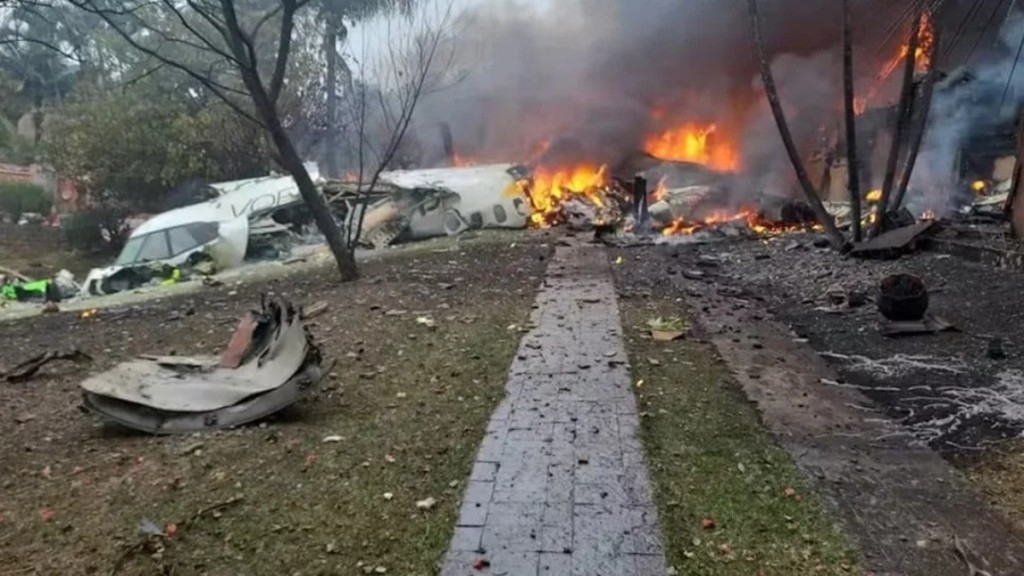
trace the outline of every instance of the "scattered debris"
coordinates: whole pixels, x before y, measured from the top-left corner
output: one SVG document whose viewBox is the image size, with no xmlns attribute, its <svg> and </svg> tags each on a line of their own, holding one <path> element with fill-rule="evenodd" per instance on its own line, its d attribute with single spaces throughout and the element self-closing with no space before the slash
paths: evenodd
<svg viewBox="0 0 1024 576">
<path fill-rule="evenodd" d="M 982 563 L 985 561 L 979 558 L 958 536 L 954 535 L 953 541 L 954 551 L 957 556 L 963 563 L 968 571 L 967 576 L 992 576 L 991 573 L 978 567 L 978 563 Z"/>
<path fill-rule="evenodd" d="M 0 378 L 12 383 L 25 381 L 32 377 L 38 370 L 48 363 L 59 360 L 70 361 L 79 364 L 91 362 L 93 358 L 77 349 L 63 351 L 49 351 L 38 355 L 23 362 L 4 372 L 0 372 Z"/>
<path fill-rule="evenodd" d="M 142 539 L 128 547 L 119 555 L 110 571 L 111 576 L 117 574 L 132 555 L 146 552 L 151 555 L 159 554 L 164 548 L 164 541 L 175 536 L 180 528 L 186 528 L 193 525 L 205 516 L 210 515 L 218 518 L 221 510 L 241 503 L 245 498 L 239 494 L 225 501 L 208 506 L 199 510 L 191 517 L 182 522 L 174 523 L 168 523 L 163 529 L 154 522 L 143 517 L 137 528 Z"/>
<path fill-rule="evenodd" d="M 655 341 L 664 342 L 668 342 L 678 340 L 684 337 L 688 329 L 686 321 L 677 317 L 659 318 L 648 321 L 648 325 L 652 337 Z"/>
<path fill-rule="evenodd" d="M 936 224 L 935 220 L 925 220 L 914 224 L 894 229 L 881 234 L 876 237 L 858 244 L 849 253 L 854 256 L 868 258 L 892 258 L 897 257 L 906 252 L 911 252 L 917 249 L 918 243 L 924 236 L 933 231 Z"/>
<path fill-rule="evenodd" d="M 261 311 L 251 313 L 252 320 L 251 336 L 237 367 L 224 367 L 222 357 L 145 357 L 124 363 L 82 382 L 85 406 L 104 417 L 128 427 L 155 434 L 187 433 L 238 426 L 277 412 L 294 403 L 320 379 L 321 356 L 293 305 L 281 299 L 263 303 Z M 242 332 L 251 330 L 244 318 L 233 340 Z"/>
<path fill-rule="evenodd" d="M 882 334 L 889 337 L 907 336 L 933 334 L 949 331 L 956 331 L 957 329 L 954 325 L 939 317 L 930 315 L 926 315 L 925 317 L 919 320 L 895 321 L 890 321 L 883 324 L 881 330 Z"/>
<path fill-rule="evenodd" d="M 431 497 L 416 502 L 416 507 L 421 510 L 431 510 L 437 503 L 435 499 Z"/>
<path fill-rule="evenodd" d="M 325 301 L 318 301 L 308 308 L 303 309 L 302 317 L 305 321 L 316 317 L 324 313 L 329 308 L 329 304 Z"/>
</svg>

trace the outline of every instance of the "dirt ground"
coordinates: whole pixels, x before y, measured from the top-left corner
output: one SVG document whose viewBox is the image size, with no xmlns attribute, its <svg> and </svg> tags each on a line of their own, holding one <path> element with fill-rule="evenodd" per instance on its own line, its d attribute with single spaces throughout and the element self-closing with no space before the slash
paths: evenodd
<svg viewBox="0 0 1024 576">
<path fill-rule="evenodd" d="M 863 542 L 905 539 L 920 546 L 866 546 L 880 564 L 914 565 L 914 556 L 935 549 L 920 558 L 935 564 L 931 573 L 960 572 L 949 541 L 972 530 L 983 546 L 998 543 L 991 553 L 1021 540 L 995 512 L 977 509 L 983 502 L 971 494 L 975 489 L 1021 526 L 1024 473 L 1018 439 L 1024 420 L 1024 381 L 1019 380 L 1024 360 L 1014 343 L 1022 341 L 1024 306 L 1015 295 L 1021 274 L 999 270 L 934 253 L 921 253 L 893 261 L 858 261 L 815 247 L 817 237 L 787 236 L 762 241 L 728 241 L 713 244 L 633 248 L 619 251 L 629 270 L 634 295 L 662 283 L 676 285 L 681 298 L 696 305 L 703 316 L 722 316 L 754 326 L 773 316 L 793 329 L 783 337 L 786 344 L 815 350 L 838 374 L 804 383 L 803 393 L 783 380 L 769 382 L 760 369 L 745 376 L 758 404 L 779 407 L 774 413 L 793 418 L 777 429 L 810 429 L 803 443 L 795 437 L 779 438 L 835 498 L 841 510 L 865 531 L 857 536 Z M 825 293 L 831 290 L 873 296 L 879 280 L 895 271 L 922 275 L 932 291 L 931 311 L 956 325 L 958 332 L 893 339 L 880 334 L 880 315 L 871 301 L 863 306 L 832 308 Z M 727 345 L 749 349 L 748 355 L 763 356 L 775 372 L 792 377 L 812 370 L 809 365 L 793 366 L 794 358 L 777 353 L 774 346 L 728 327 L 718 338 Z M 946 528 L 912 533 L 914 526 L 880 525 L 884 520 L 871 518 L 873 506 L 886 501 L 886 484 L 894 518 L 939 519 Z M 959 477 L 948 477 L 926 453 L 930 446 L 959 467 Z M 817 411 L 809 394 L 832 396 L 834 410 Z M 966 514 L 978 523 L 972 528 L 958 520 Z M 827 454 L 841 455 L 831 462 Z"/>
<path fill-rule="evenodd" d="M 27 383 L 0 383 L 0 574 L 178 574 L 433 574 L 449 540 L 463 483 L 491 412 L 503 394 L 505 377 L 551 249 L 543 237 L 527 236 L 512 244 L 504 237 L 410 253 L 365 265 L 361 282 L 339 286 L 327 271 L 241 286 L 228 286 L 120 310 L 105 310 L 90 319 L 71 312 L 0 324 L 2 364 L 13 364 L 36 353 L 61 346 L 75 346 L 96 359 L 92 367 L 52 364 Z M 236 430 L 188 437 L 149 437 L 109 425 L 82 411 L 77 383 L 85 376 L 140 353 L 210 354 L 226 343 L 241 312 L 257 305 L 260 291 L 276 292 L 303 306 L 326 300 L 330 308 L 311 322 L 331 370 L 314 395 L 268 421 Z M 159 549 L 139 549 L 139 523 L 145 519 L 160 527 L 174 524 L 177 532 Z M 431 497 L 437 502 L 430 510 L 419 510 L 416 503 Z M 416 322 L 424 315 L 436 321 L 435 329 Z"/>
</svg>

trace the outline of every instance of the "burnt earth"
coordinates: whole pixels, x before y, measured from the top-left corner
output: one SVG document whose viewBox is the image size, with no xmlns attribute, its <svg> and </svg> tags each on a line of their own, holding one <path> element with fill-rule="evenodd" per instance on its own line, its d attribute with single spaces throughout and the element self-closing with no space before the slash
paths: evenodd
<svg viewBox="0 0 1024 576">
<path fill-rule="evenodd" d="M 951 303 L 981 291 L 976 281 L 1003 287 L 1000 273 L 936 255 L 921 255 L 894 262 L 857 262 L 814 248 L 815 238 L 787 236 L 755 243 L 739 242 L 621 250 L 615 256 L 620 298 L 649 299 L 668 291 L 695 322 L 695 337 L 709 339 L 775 438 L 827 499 L 861 552 L 864 568 L 879 573 L 956 576 L 964 572 L 951 553 L 957 538 L 987 562 L 992 573 L 1021 573 L 1024 545 L 1003 516 L 991 508 L 930 446 L 942 449 L 946 454 L 979 453 L 974 449 L 1019 432 L 1015 353 L 1004 346 L 1011 327 L 988 323 L 989 333 L 981 334 L 975 314 L 996 315 L 973 300 L 953 310 Z M 922 276 L 936 295 L 933 311 L 965 329 L 964 333 L 930 335 L 894 340 L 880 335 L 881 315 L 870 303 L 880 280 L 897 271 Z M 1009 359 L 990 359 L 994 346 Z"/>
<path fill-rule="evenodd" d="M 943 452 L 961 452 L 1022 435 L 1024 425 L 1024 355 L 1013 343 L 1024 342 L 1024 301 L 1019 297 L 1022 274 L 1001 270 L 936 253 L 917 253 L 898 260 L 880 261 L 845 258 L 828 249 L 815 248 L 815 237 L 799 235 L 774 238 L 766 241 L 666 246 L 643 250 L 644 258 L 659 262 L 646 265 L 647 274 L 682 277 L 763 302 L 772 313 L 831 362 L 842 378 L 838 385 L 856 387 L 885 410 L 888 416 L 903 425 L 917 440 Z M 958 331 L 897 338 L 885 337 L 879 329 L 884 321 L 873 301 L 857 307 L 832 306 L 832 293 L 865 294 L 875 301 L 881 280 L 899 272 L 922 277 L 929 290 L 929 313 L 951 322 Z"/>
</svg>

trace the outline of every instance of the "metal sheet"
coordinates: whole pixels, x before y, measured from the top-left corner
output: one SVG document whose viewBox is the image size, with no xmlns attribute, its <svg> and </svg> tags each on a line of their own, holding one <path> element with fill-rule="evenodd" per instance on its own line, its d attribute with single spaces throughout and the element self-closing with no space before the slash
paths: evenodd
<svg viewBox="0 0 1024 576">
<path fill-rule="evenodd" d="M 184 434 L 235 427 L 267 417 L 293 404 L 319 381 L 321 374 L 320 366 L 310 365 L 282 385 L 266 393 L 250 397 L 241 402 L 221 409 L 202 412 L 178 412 L 158 410 L 150 407 L 90 393 L 84 393 L 84 404 L 90 410 L 112 421 L 130 428 L 153 434 Z"/>
<path fill-rule="evenodd" d="M 249 397 L 269 391 L 280 386 L 300 370 L 306 360 L 309 344 L 302 324 L 296 313 L 291 315 L 282 307 L 277 328 L 270 336 L 270 342 L 259 356 L 235 369 L 221 368 L 203 369 L 190 365 L 141 359 L 121 364 L 111 370 L 89 378 L 80 385 L 89 393 L 166 411 L 194 412 L 216 410 L 235 404 Z"/>
</svg>

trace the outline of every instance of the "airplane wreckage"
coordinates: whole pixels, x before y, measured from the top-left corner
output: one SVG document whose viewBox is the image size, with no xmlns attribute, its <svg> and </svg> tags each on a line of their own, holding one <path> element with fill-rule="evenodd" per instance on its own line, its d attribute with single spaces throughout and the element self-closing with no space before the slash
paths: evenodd
<svg viewBox="0 0 1024 576">
<path fill-rule="evenodd" d="M 319 242 L 310 218 L 306 211 L 297 186 L 291 176 L 273 176 L 210 185 L 206 201 L 160 213 L 136 228 L 112 266 L 91 270 L 81 287 L 80 296 L 108 295 L 150 284 L 173 284 L 193 272 L 205 275 L 240 266 L 245 260 L 288 257 L 292 246 Z M 518 183 L 529 175 L 526 168 L 513 164 L 382 172 L 371 193 L 365 192 L 366 186 L 347 181 L 323 181 L 313 172 L 344 230 L 362 224 L 360 246 L 380 249 L 399 242 L 420 240 L 461 233 L 471 229 L 502 228 L 526 228 L 531 212 L 530 201 Z"/>
</svg>

